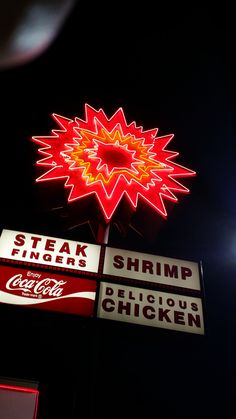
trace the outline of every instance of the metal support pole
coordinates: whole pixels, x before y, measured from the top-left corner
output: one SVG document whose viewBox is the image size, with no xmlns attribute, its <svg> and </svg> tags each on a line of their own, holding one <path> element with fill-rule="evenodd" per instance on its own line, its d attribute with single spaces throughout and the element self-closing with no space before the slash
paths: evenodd
<svg viewBox="0 0 236 419">
<path fill-rule="evenodd" d="M 104 224 L 100 223 L 98 227 L 97 238 L 97 240 L 96 240 L 98 244 L 106 244 L 108 243 L 110 227 L 110 224 Z"/>
</svg>

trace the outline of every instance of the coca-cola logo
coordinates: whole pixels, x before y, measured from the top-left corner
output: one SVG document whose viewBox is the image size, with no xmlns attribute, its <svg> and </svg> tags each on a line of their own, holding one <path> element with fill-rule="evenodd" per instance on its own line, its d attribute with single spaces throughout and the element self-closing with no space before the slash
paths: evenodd
<svg viewBox="0 0 236 419">
<path fill-rule="evenodd" d="M 63 292 L 63 287 L 67 282 L 67 281 L 52 279 L 54 278 L 45 278 L 40 280 L 24 278 L 22 274 L 16 274 L 7 281 L 6 285 L 6 289 L 10 291 L 21 291 L 22 293 L 26 293 L 30 296 L 36 295 L 41 297 L 45 296 L 50 297 L 60 297 Z"/>
</svg>

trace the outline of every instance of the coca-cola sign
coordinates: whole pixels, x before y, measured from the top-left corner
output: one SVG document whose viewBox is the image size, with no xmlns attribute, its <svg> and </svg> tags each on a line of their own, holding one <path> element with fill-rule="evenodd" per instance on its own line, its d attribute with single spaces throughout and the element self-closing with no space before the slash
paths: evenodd
<svg viewBox="0 0 236 419">
<path fill-rule="evenodd" d="M 24 278 L 23 274 L 21 273 L 15 275 L 8 280 L 6 284 L 6 289 L 14 292 L 16 294 L 18 290 L 22 295 L 29 296 L 38 298 L 38 297 L 42 298 L 47 295 L 49 297 L 60 297 L 63 292 L 63 285 L 67 284 L 67 281 L 58 280 L 51 278 L 45 278 L 41 280 L 31 280 L 27 278 Z M 27 274 L 33 274 L 29 270 Z"/>
<path fill-rule="evenodd" d="M 0 266 L 0 302 L 4 303 L 43 309 L 58 311 L 89 316 L 93 315 L 94 304 L 96 291 L 96 281 L 82 278 L 67 276 L 51 273 L 6 266 Z"/>
</svg>

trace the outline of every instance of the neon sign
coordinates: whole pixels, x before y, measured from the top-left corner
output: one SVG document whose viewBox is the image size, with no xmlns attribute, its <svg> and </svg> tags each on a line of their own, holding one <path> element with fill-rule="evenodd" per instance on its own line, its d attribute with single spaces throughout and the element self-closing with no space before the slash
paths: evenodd
<svg viewBox="0 0 236 419">
<path fill-rule="evenodd" d="M 39 182 L 51 181 L 61 179 L 65 180 L 64 186 L 69 190 L 68 202 L 72 202 L 91 195 L 95 194 L 106 222 L 109 223 L 115 211 L 123 198 L 130 204 L 134 211 L 137 207 L 139 200 L 143 201 L 163 217 L 167 218 L 167 212 L 164 200 L 168 200 L 175 203 L 179 200 L 176 196 L 180 193 L 189 193 L 189 190 L 176 179 L 195 175 L 195 172 L 172 161 L 180 154 L 166 149 L 167 146 L 174 136 L 173 134 L 157 137 L 158 128 L 144 131 L 142 127 L 137 127 L 135 122 L 128 124 L 122 108 L 118 109 L 111 118 L 107 117 L 102 109 L 96 110 L 86 103 L 85 108 L 85 121 L 77 117 L 73 120 L 56 114 L 52 115 L 60 128 L 52 130 L 52 136 L 35 136 L 31 139 L 39 145 L 38 153 L 43 157 L 37 161 L 37 166 L 43 167 L 46 171 L 35 180 Z"/>
</svg>

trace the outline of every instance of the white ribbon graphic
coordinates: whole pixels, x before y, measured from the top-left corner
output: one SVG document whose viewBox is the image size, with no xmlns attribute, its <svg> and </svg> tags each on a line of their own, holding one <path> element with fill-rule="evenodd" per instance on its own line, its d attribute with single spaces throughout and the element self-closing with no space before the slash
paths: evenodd
<svg viewBox="0 0 236 419">
<path fill-rule="evenodd" d="M 82 292 L 74 293 L 58 297 L 52 298 L 32 298 L 14 295 L 15 294 L 10 294 L 3 291 L 0 291 L 0 302 L 9 304 L 22 305 L 33 305 L 40 304 L 57 300 L 68 298 L 84 298 L 88 299 L 95 300 L 95 292 Z"/>
</svg>

